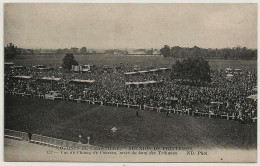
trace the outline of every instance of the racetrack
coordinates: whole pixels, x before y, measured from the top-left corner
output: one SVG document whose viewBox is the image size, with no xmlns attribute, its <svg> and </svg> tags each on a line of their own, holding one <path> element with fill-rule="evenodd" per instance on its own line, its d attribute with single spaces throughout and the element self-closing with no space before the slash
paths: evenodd
<svg viewBox="0 0 260 166">
<path fill-rule="evenodd" d="M 223 119 L 216 119 L 204 117 L 199 118 L 185 115 L 170 114 L 170 118 L 166 118 L 165 113 L 161 113 L 148 111 L 139 111 L 140 117 L 136 117 L 134 109 L 112 107 L 106 106 L 91 105 L 84 103 L 79 103 L 29 98 L 10 96 L 5 96 L 5 128 L 22 131 L 29 131 L 33 133 L 67 140 L 78 141 L 78 135 L 81 134 L 83 138 L 83 143 L 87 142 L 86 136 L 91 136 L 90 144 L 98 146 L 117 146 L 121 147 L 134 146 L 173 146 L 209 148 L 256 149 L 257 139 L 257 128 L 256 124 L 240 124 L 236 121 L 230 121 Z M 114 135 L 111 131 L 112 126 L 118 129 Z"/>
</svg>

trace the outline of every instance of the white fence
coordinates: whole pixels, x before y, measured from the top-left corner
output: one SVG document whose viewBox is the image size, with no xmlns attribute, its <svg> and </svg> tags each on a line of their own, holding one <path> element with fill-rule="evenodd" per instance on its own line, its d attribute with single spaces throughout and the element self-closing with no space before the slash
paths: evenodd
<svg viewBox="0 0 260 166">
<path fill-rule="evenodd" d="M 29 134 L 25 132 L 18 131 L 6 129 L 4 131 L 4 136 L 7 138 L 9 138 L 24 141 L 28 141 L 31 143 L 39 144 L 41 145 L 45 145 L 53 147 L 59 147 L 57 148 L 65 147 L 69 149 L 76 149 L 80 148 L 81 149 L 87 149 L 87 147 L 93 146 L 89 144 L 83 144 L 76 142 L 59 139 L 45 136 L 34 134 L 31 135 L 31 139 L 29 141 Z"/>
<path fill-rule="evenodd" d="M 23 140 L 25 141 L 29 140 L 29 138 L 28 133 L 19 131 L 12 130 L 6 129 L 4 131 L 4 135 L 5 137 L 19 140 Z"/>
<path fill-rule="evenodd" d="M 80 103 L 84 103 L 100 105 L 114 106 L 119 107 L 123 107 L 143 110 L 147 110 L 161 112 L 165 112 L 169 111 L 170 113 L 177 114 L 182 114 L 194 116 L 199 116 L 211 118 L 218 118 L 230 120 L 234 120 L 238 118 L 233 114 L 231 115 L 226 113 L 224 114 L 216 114 L 211 111 L 207 112 L 199 112 L 188 110 L 178 110 L 160 107 L 155 107 L 144 105 L 140 105 L 125 103 L 107 102 L 106 102 L 95 100 L 93 98 L 91 99 L 76 99 L 70 100 L 68 101 L 72 101 Z M 251 118 L 252 123 L 257 121 L 257 117 L 253 117 L 255 118 Z M 16 93 L 16 95 L 20 95 L 25 96 L 28 94 L 20 93 Z M 63 98 L 61 98 L 61 100 L 66 100 Z M 39 95 L 37 96 L 40 98 L 41 98 Z M 54 99 L 55 101 L 55 98 Z"/>
</svg>

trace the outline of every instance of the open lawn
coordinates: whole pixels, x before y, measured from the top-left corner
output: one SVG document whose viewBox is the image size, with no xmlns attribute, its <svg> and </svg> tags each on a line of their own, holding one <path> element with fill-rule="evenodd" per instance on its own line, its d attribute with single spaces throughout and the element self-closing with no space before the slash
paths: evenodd
<svg viewBox="0 0 260 166">
<path fill-rule="evenodd" d="M 140 117 L 136 117 L 134 109 L 112 107 L 104 106 L 92 105 L 81 103 L 68 102 L 11 96 L 5 96 L 5 128 L 10 129 L 24 131 L 30 131 L 35 134 L 39 134 L 69 140 L 78 141 L 78 135 L 81 134 L 85 143 L 87 135 L 91 137 L 91 144 L 99 146 L 120 146 L 124 147 L 129 146 L 171 146 L 215 148 L 215 147 L 222 148 L 256 149 L 257 141 L 257 128 L 256 124 L 241 124 L 236 121 L 230 121 L 223 119 L 212 119 L 204 117 L 199 118 L 185 115 L 170 114 L 170 118 L 166 118 L 165 113 L 152 112 L 148 111 L 139 111 Z M 115 126 L 118 130 L 114 135 L 111 131 L 111 128 Z"/>
<path fill-rule="evenodd" d="M 137 64 L 141 66 L 148 67 L 170 67 L 178 59 L 170 57 L 165 58 L 158 56 L 125 56 L 103 55 L 75 55 L 76 60 L 81 64 L 90 64 L 99 66 L 102 65 L 106 65 L 110 66 L 115 64 L 119 64 L 120 62 L 128 64 Z M 60 67 L 63 59 L 64 55 L 21 55 L 23 56 L 18 56 L 16 60 L 14 61 L 15 65 L 20 65 L 29 67 L 30 66 L 40 64 L 45 65 L 56 68 Z M 226 60 L 212 59 L 208 59 L 209 63 L 212 69 L 216 69 L 217 68 L 221 69 L 225 69 L 230 66 L 232 68 L 240 68 L 243 70 L 256 72 L 257 68 L 257 60 Z"/>
</svg>

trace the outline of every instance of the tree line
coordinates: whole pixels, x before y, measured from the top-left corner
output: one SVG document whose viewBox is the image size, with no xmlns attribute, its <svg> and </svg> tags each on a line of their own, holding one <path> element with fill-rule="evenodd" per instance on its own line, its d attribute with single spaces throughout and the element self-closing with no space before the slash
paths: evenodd
<svg viewBox="0 0 260 166">
<path fill-rule="evenodd" d="M 256 60 L 257 58 L 257 49 L 251 49 L 244 47 L 225 48 L 219 49 L 206 48 L 202 48 L 195 46 L 191 48 L 187 47 L 181 47 L 177 46 L 171 47 L 167 45 L 164 46 L 164 47 L 160 49 L 161 54 L 165 57 L 184 58 L 202 58 L 209 59 L 207 58 L 226 59 L 237 59 L 252 60 Z M 24 52 L 26 52 L 26 54 L 35 54 L 33 50 L 31 49 L 25 49 L 19 48 L 10 42 L 5 48 L 4 46 L 4 51 L 5 59 L 13 59 L 17 56 L 15 55 L 20 55 Z M 105 54 L 106 53 L 113 53 L 113 55 L 116 50 L 106 50 Z M 88 50 L 84 47 L 83 46 L 81 50 L 80 48 L 80 52 L 84 52 Z M 64 50 L 60 50 L 58 49 L 57 53 L 64 53 Z M 126 54 L 128 53 L 123 51 L 124 52 L 121 53 Z M 118 49 L 119 52 L 123 50 L 119 50 Z"/>
<path fill-rule="evenodd" d="M 200 85 L 211 81 L 210 71 L 210 67 L 209 62 L 202 58 L 188 58 L 181 61 L 179 61 L 177 60 L 175 64 L 172 65 L 172 68 L 171 79 L 179 79 L 183 82 L 184 80 L 184 83 L 189 83 L 193 85 Z"/>
<path fill-rule="evenodd" d="M 237 59 L 252 60 L 257 59 L 257 49 L 251 49 L 244 47 L 225 48 L 219 49 L 206 48 L 202 48 L 195 46 L 191 48 L 187 47 L 181 47 L 177 46 L 171 47 L 167 45 L 164 46 L 164 47 L 160 49 L 161 54 L 165 57 L 184 58 L 203 58 L 208 59 L 206 58 L 226 59 Z"/>
<path fill-rule="evenodd" d="M 20 55 L 21 53 L 21 49 L 14 45 L 15 44 L 10 43 L 5 47 L 4 48 L 4 58 L 7 59 L 13 59 L 17 56 L 15 55 Z"/>
</svg>

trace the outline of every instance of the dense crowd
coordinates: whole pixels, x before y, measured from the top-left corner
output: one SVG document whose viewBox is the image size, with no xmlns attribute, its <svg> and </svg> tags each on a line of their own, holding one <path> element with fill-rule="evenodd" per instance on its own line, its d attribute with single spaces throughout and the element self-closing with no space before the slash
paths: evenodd
<svg viewBox="0 0 260 166">
<path fill-rule="evenodd" d="M 105 67 L 103 66 L 97 67 L 90 72 L 69 72 L 61 69 L 41 71 L 31 68 L 19 70 L 5 69 L 5 93 L 11 94 L 22 93 L 32 96 L 43 96 L 51 91 L 58 91 L 64 100 L 85 99 L 96 101 L 102 101 L 102 103 L 125 103 L 133 105 L 139 105 L 142 109 L 144 106 L 151 107 L 180 110 L 184 110 L 189 109 L 196 112 L 213 113 L 220 116 L 224 114 L 237 117 L 242 117 L 246 119 L 251 119 L 257 117 L 257 102 L 246 97 L 256 93 L 254 89 L 257 83 L 257 79 L 256 74 L 246 71 L 234 75 L 232 79 L 226 79 L 226 72 L 223 70 L 217 70 L 211 71 L 211 76 L 212 80 L 209 84 L 201 86 L 196 86 L 177 80 L 171 78 L 171 71 L 151 72 L 135 74 L 136 75 L 125 75 L 125 72 L 134 71 L 134 66 L 127 64 L 121 64 L 118 66 Z M 163 85 L 151 86 L 141 86 L 137 88 L 136 86 L 126 86 L 125 82 L 136 82 L 153 81 L 162 81 Z M 70 83 L 72 79 L 95 80 L 95 83 Z M 45 81 L 41 80 L 42 77 L 61 78 L 61 81 Z M 14 76 L 33 76 L 29 79 L 15 79 Z"/>
</svg>

